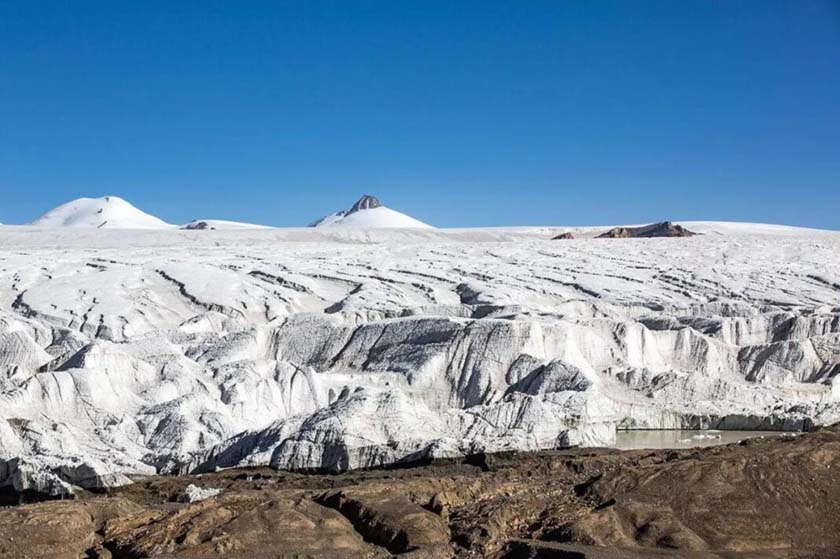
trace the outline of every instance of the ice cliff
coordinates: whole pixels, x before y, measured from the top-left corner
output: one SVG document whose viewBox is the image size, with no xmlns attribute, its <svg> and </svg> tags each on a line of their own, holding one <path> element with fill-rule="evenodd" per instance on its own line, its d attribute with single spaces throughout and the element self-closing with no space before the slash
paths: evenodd
<svg viewBox="0 0 840 559">
<path fill-rule="evenodd" d="M 840 234 L 724 227 L 696 224 L 700 236 L 674 239 L 577 239 L 552 243 L 552 230 L 389 233 L 307 230 L 161 231 L 0 229 L 0 486 L 55 495 L 130 482 L 131 475 L 209 470 L 238 465 L 269 464 L 278 468 L 336 470 L 490 451 L 612 444 L 617 428 L 709 427 L 795 430 L 840 419 Z"/>
</svg>

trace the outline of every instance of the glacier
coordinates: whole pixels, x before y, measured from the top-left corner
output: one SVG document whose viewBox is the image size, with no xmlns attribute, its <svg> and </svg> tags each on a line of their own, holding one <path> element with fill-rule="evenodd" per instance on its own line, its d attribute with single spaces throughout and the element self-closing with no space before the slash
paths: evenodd
<svg viewBox="0 0 840 559">
<path fill-rule="evenodd" d="M 138 476 L 207 471 L 234 466 L 265 465 L 294 470 L 335 471 L 486 452 L 614 444 L 616 429 L 758 429 L 795 431 L 840 421 L 840 233 L 762 225 L 683 222 L 700 236 L 668 239 L 595 239 L 598 228 L 547 228 L 371 230 L 351 229 L 106 230 L 0 226 L 0 488 L 55 496 L 130 483 Z M 551 241 L 553 235 L 573 230 L 574 240 Z"/>
</svg>

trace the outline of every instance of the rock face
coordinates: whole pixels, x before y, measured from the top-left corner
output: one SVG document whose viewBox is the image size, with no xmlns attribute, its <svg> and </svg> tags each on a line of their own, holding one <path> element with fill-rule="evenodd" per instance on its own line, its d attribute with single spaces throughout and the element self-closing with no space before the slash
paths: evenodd
<svg viewBox="0 0 840 559">
<path fill-rule="evenodd" d="M 669 221 L 649 225 L 640 227 L 616 227 L 598 236 L 598 238 L 642 238 L 665 237 L 683 237 L 694 236 L 696 233 L 689 231 L 680 225 L 674 224 Z"/>
<path fill-rule="evenodd" d="M 377 208 L 382 206 L 381 202 L 375 197 L 370 195 L 363 195 L 351 208 L 347 213 L 354 213 L 359 211 Z"/>
<path fill-rule="evenodd" d="M 260 468 L 227 470 L 201 476 L 156 476 L 94 497 L 0 508 L 0 559 L 56 559 L 140 557 L 226 559 L 391 559 L 506 559 L 571 557 L 589 559 L 687 559 L 830 558 L 840 556 L 840 429 L 836 427 L 793 437 L 781 436 L 704 449 L 617 452 L 603 449 L 476 455 L 464 459 L 437 461 L 422 467 L 344 473 L 340 475 L 303 475 Z M 200 500 L 181 499 L 198 485 L 202 486 Z"/>
<path fill-rule="evenodd" d="M 264 465 L 293 470 L 339 471 L 479 453 L 612 444 L 617 428 L 722 428 L 800 430 L 840 419 L 840 308 L 840 237 L 827 234 L 817 238 L 750 235 L 700 236 L 685 244 L 654 239 L 644 243 L 545 243 L 543 233 L 515 242 L 434 241 L 426 233 L 334 233 L 331 242 L 318 230 L 292 231 L 284 242 L 278 230 L 190 234 L 182 231 L 128 232 L 2 230 L 0 260 L 0 486 L 18 495 L 58 495 L 127 484 L 139 474 L 209 472 L 221 467 Z"/>
<path fill-rule="evenodd" d="M 553 237 L 552 240 L 563 240 L 574 239 L 574 235 L 570 232 L 565 232 L 560 234 Z"/>
<path fill-rule="evenodd" d="M 309 225 L 313 227 L 335 227 L 364 229 L 381 228 L 430 228 L 430 226 L 409 216 L 386 207 L 375 197 L 365 194 L 348 209 L 324 217 Z"/>
</svg>

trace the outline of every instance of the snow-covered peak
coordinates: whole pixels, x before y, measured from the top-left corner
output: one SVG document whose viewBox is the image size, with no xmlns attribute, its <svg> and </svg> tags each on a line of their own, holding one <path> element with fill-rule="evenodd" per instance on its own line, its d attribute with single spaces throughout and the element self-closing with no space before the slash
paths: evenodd
<svg viewBox="0 0 840 559">
<path fill-rule="evenodd" d="M 173 227 L 160 219 L 144 212 L 135 207 L 124 199 L 114 196 L 107 196 L 99 198 L 80 198 L 54 208 L 29 224 L 40 227 L 114 228 L 129 229 L 160 229 Z"/>
<path fill-rule="evenodd" d="M 384 206 L 376 197 L 365 194 L 347 210 L 343 210 L 327 216 L 313 223 L 311 227 L 339 227 L 364 229 L 369 228 L 431 228 L 431 226 L 412 217 Z"/>
</svg>

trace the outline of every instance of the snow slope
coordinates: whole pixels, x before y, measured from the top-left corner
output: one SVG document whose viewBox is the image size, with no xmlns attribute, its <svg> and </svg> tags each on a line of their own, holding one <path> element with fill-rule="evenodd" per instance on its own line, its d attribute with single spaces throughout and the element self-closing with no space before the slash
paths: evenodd
<svg viewBox="0 0 840 559">
<path fill-rule="evenodd" d="M 402 213 L 383 206 L 375 197 L 368 195 L 363 195 L 350 209 L 338 212 L 324 217 L 312 224 L 313 227 L 337 227 L 362 229 L 381 228 L 431 228 L 431 226 Z"/>
<path fill-rule="evenodd" d="M 171 226 L 158 218 L 140 210 L 121 198 L 113 196 L 107 196 L 99 198 L 80 198 L 64 204 L 49 211 L 34 221 L 30 225 L 40 227 L 114 228 L 137 229 L 157 229 L 170 228 Z"/>
<path fill-rule="evenodd" d="M 564 228 L 360 230 L 338 228 L 202 231 L 168 230 L 112 230 L 108 234 L 80 229 L 9 227 L 0 228 L 0 485 L 55 494 L 129 482 L 129 475 L 192 471 L 251 464 L 335 470 L 483 451 L 611 444 L 617 428 L 732 428 L 795 429 L 840 419 L 840 233 L 731 224 L 683 225 L 704 234 L 689 238 L 548 240 Z"/>
<path fill-rule="evenodd" d="M 672 223 L 680 225 L 693 232 L 706 235 L 733 237 L 745 235 L 752 237 L 760 236 L 805 237 L 813 238 L 825 235 L 833 235 L 839 233 L 834 231 L 785 225 L 741 222 L 713 221 L 680 221 Z M 644 227 L 650 224 L 623 224 L 619 225 L 525 228 L 521 227 L 480 229 L 486 231 L 535 232 L 542 230 L 553 235 L 566 232 L 572 233 L 576 239 L 594 238 L 617 227 L 630 228 Z"/>
<path fill-rule="evenodd" d="M 223 220 L 207 219 L 195 220 L 181 226 L 180 229 L 191 230 L 225 230 L 248 229 L 269 229 L 269 226 L 240 222 Z"/>
</svg>

